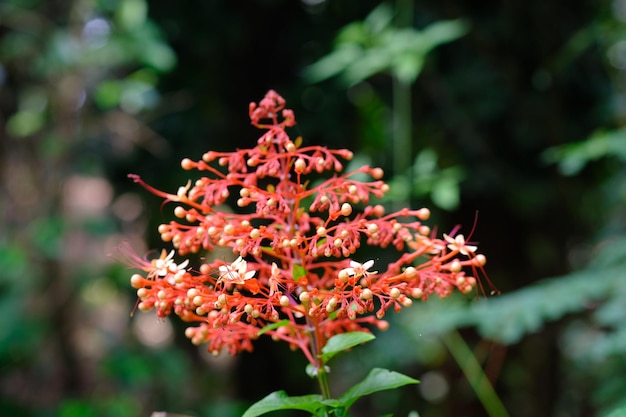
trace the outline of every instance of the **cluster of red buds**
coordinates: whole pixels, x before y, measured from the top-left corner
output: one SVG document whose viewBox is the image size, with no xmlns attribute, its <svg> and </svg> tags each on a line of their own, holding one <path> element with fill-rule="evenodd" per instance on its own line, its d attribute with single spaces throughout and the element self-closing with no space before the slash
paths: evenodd
<svg viewBox="0 0 626 417">
<path fill-rule="evenodd" d="M 456 288 L 463 293 L 473 292 L 486 258 L 460 234 L 452 233 L 437 239 L 425 223 L 431 213 L 425 208 L 387 213 L 382 205 L 370 205 L 370 198 L 381 198 L 390 187 L 382 180 L 383 169 L 364 166 L 343 174 L 343 164 L 354 156 L 349 150 L 331 150 L 321 146 L 303 146 L 300 137 L 292 142 L 285 129 L 296 125 L 293 111 L 285 108 L 285 100 L 273 90 L 258 103 L 250 103 L 249 113 L 253 125 L 265 131 L 253 148 L 227 152 L 206 152 L 199 161 L 182 159 L 182 169 L 206 172 L 205 176 L 189 182 L 174 194 L 162 192 L 146 184 L 136 174 L 130 177 L 151 192 L 175 204 L 174 215 L 177 220 L 158 226 L 162 241 L 171 243 L 176 250 L 162 252 L 160 258 L 149 260 L 133 255 L 133 265 L 144 272 L 132 275 L 131 282 L 139 298 L 138 309 L 144 311 L 155 309 L 160 318 L 175 312 L 183 321 L 197 323 L 184 333 L 195 344 L 207 343 L 210 351 L 216 354 L 225 349 L 232 354 L 251 349 L 253 340 L 263 335 L 288 342 L 293 349 L 301 349 L 313 366 L 326 341 L 334 335 L 352 331 L 368 331 L 373 326 L 383 330 L 389 327 L 383 316 L 391 308 L 397 311 L 431 295 L 448 296 Z M 181 256 L 211 250 L 216 247 L 230 248 L 237 260 L 230 262 L 220 259 L 205 262 L 196 269 L 189 268 L 187 260 L 177 263 L 174 252 Z M 356 252 L 362 244 L 382 248 L 395 248 L 399 253 L 395 261 L 385 266 L 375 264 L 374 260 L 355 260 Z M 233 201 L 234 210 L 225 208 L 228 201 Z"/>
</svg>

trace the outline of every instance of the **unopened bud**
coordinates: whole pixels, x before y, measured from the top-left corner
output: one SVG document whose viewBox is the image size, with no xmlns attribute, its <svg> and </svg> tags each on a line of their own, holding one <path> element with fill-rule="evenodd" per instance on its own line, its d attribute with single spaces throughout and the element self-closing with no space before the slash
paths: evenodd
<svg viewBox="0 0 626 417">
<path fill-rule="evenodd" d="M 185 158 L 181 161 L 181 165 L 182 169 L 187 170 L 189 170 L 193 168 L 194 167 L 194 163 L 189 158 Z"/>
<path fill-rule="evenodd" d="M 419 288 L 413 288 L 411 291 L 411 296 L 416 299 L 418 299 L 422 298 L 423 295 L 423 291 Z"/>
<path fill-rule="evenodd" d="M 152 306 L 148 303 L 144 302 L 140 302 L 137 306 L 137 308 L 141 311 L 145 312 L 151 310 Z"/>
<path fill-rule="evenodd" d="M 371 174 L 373 178 L 378 180 L 382 178 L 384 174 L 384 170 L 378 167 L 377 168 L 373 168 L 371 171 Z"/>
<path fill-rule="evenodd" d="M 484 255 L 480 254 L 478 254 L 473 260 L 473 264 L 477 266 L 484 266 L 486 263 L 486 258 Z"/>
<path fill-rule="evenodd" d="M 177 206 L 174 210 L 174 215 L 179 218 L 183 218 L 185 217 L 187 212 L 186 211 L 182 206 Z"/>
<path fill-rule="evenodd" d="M 377 328 L 382 331 L 384 331 L 388 330 L 389 326 L 389 322 L 382 320 L 376 323 L 377 327 Z"/>
<path fill-rule="evenodd" d="M 425 208 L 421 208 L 421 209 L 417 211 L 417 217 L 421 220 L 426 220 L 430 217 L 430 213 L 429 209 Z"/>
<path fill-rule="evenodd" d="M 138 289 L 142 287 L 144 279 L 143 276 L 142 276 L 138 274 L 133 274 L 130 281 L 132 287 Z"/>
<path fill-rule="evenodd" d="M 306 168 L 306 163 L 302 158 L 298 158 L 295 163 L 294 166 L 295 171 L 298 173 L 303 173 Z"/>
<path fill-rule="evenodd" d="M 338 279 L 343 283 L 347 282 L 349 278 L 349 273 L 344 269 L 342 270 L 340 270 L 338 274 Z"/>
<path fill-rule="evenodd" d="M 307 304 L 310 300 L 310 295 L 308 292 L 304 291 L 299 295 L 299 299 L 303 304 Z"/>
<path fill-rule="evenodd" d="M 417 276 L 417 271 L 414 267 L 410 266 L 406 268 L 404 272 L 405 276 L 409 279 L 411 279 Z"/>
<path fill-rule="evenodd" d="M 373 295 L 372 291 L 370 289 L 366 288 L 361 292 L 360 298 L 364 300 L 368 300 L 372 299 Z"/>
</svg>

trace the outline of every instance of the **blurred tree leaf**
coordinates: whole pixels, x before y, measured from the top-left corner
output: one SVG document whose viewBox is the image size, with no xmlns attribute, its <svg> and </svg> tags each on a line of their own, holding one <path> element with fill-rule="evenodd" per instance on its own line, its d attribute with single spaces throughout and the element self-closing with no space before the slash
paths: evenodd
<svg viewBox="0 0 626 417">
<path fill-rule="evenodd" d="M 145 24 L 147 15 L 148 8 L 145 0 L 119 0 L 115 17 L 117 25 L 118 23 L 123 30 L 131 30 L 137 27 Z"/>
<path fill-rule="evenodd" d="M 6 128 L 10 134 L 17 138 L 23 138 L 34 134 L 40 131 L 43 127 L 45 123 L 45 118 L 43 113 L 27 110 L 23 110 L 12 115 L 7 122 Z"/>
<path fill-rule="evenodd" d="M 389 181 L 390 187 L 390 191 L 385 197 L 391 201 L 396 201 L 401 199 L 408 194 L 418 198 L 428 197 L 436 206 L 446 210 L 453 210 L 457 208 L 460 202 L 460 184 L 464 177 L 461 166 L 455 166 L 444 168 L 440 168 L 438 162 L 438 156 L 435 150 L 431 148 L 425 148 L 419 152 L 415 159 L 412 169 L 412 175 L 396 175 Z"/>
<path fill-rule="evenodd" d="M 614 410 L 605 416 L 608 417 L 626 417 L 626 407 L 621 407 L 621 408 Z"/>
<path fill-rule="evenodd" d="M 353 85 L 379 73 L 387 73 L 394 76 L 407 85 L 412 84 L 421 71 L 427 54 L 438 46 L 457 39 L 465 34 L 468 29 L 467 24 L 461 20 L 435 21 L 420 31 L 413 28 L 396 28 L 393 24 L 393 11 L 387 3 L 383 3 L 376 8 L 361 22 L 354 22 L 343 28 L 336 37 L 334 51 L 307 67 L 303 73 L 310 82 L 318 82 L 338 75 L 347 85 Z"/>
<path fill-rule="evenodd" d="M 413 334 L 438 334 L 460 327 L 475 326 L 482 336 L 508 345 L 516 343 L 526 335 L 540 330 L 546 322 L 557 320 L 570 313 L 582 312 L 588 309 L 592 304 L 612 294 L 626 279 L 626 273 L 622 266 L 613 268 L 584 270 L 570 275 L 543 280 L 536 284 L 505 295 L 485 299 L 468 305 L 463 299 L 455 297 L 447 299 L 443 303 L 432 299 L 426 304 L 415 306 L 410 313 L 400 316 L 399 320 L 405 329 Z"/>
<path fill-rule="evenodd" d="M 589 162 L 598 160 L 605 157 L 614 157 L 623 162 L 626 162 L 626 127 L 614 130 L 606 131 L 599 131 L 595 133 L 587 139 L 581 142 L 571 143 L 546 149 L 542 156 L 545 162 L 550 163 L 556 163 L 563 175 L 571 176 L 579 173 Z"/>
</svg>

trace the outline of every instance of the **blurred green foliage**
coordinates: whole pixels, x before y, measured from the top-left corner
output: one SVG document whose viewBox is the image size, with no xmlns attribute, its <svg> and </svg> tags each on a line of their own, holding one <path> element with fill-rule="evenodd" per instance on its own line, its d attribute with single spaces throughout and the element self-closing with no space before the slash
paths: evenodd
<svg viewBox="0 0 626 417">
<path fill-rule="evenodd" d="M 290 396 L 313 390 L 298 356 L 270 343 L 257 345 L 255 353 L 237 358 L 208 358 L 184 339 L 179 324 L 138 314 L 129 319 L 135 298 L 127 283 L 131 271 L 113 261 L 116 246 L 127 240 L 139 252 L 161 247 L 155 229 L 169 213 L 125 178 L 133 171 L 160 188 L 172 190 L 189 180 L 178 167 L 181 157 L 199 158 L 204 151 L 246 146 L 257 138 L 247 119 L 247 105 L 273 87 L 294 107 L 304 142 L 354 149 L 357 161 L 383 166 L 394 190 L 389 199 L 445 209 L 433 209 L 433 221 L 442 233 L 461 223 L 467 237 L 479 212 L 473 236 L 488 258 L 487 273 L 503 294 L 495 297 L 434 299 L 390 318 L 391 328 L 374 342 L 336 360 L 332 384 L 339 391 L 362 378 L 373 365 L 397 370 L 423 381 L 419 386 L 379 394 L 354 404 L 354 416 L 367 416 L 395 405 L 397 416 L 418 410 L 421 417 L 486 414 L 484 408 L 442 339 L 459 330 L 510 416 L 618 416 L 624 414 L 626 357 L 624 264 L 626 260 L 626 178 L 624 124 L 626 6 L 622 0 L 572 3 L 397 1 L 322 1 L 252 0 L 243 7 L 235 2 L 174 2 L 135 0 L 50 2 L 38 0 L 5 0 L 0 8 L 0 414 L 18 416 L 145 416 L 158 409 L 200 416 L 236 416 L 267 393 L 288 387 Z M 398 132 L 410 138 L 400 165 L 389 148 Z"/>
<path fill-rule="evenodd" d="M 394 27 L 394 11 L 392 5 L 383 2 L 377 7 L 362 21 L 352 23 L 341 29 L 335 40 L 335 50 L 306 68 L 304 75 L 314 83 L 339 75 L 346 84 L 352 85 L 365 80 L 379 73 L 388 73 L 407 84 L 412 84 L 422 70 L 427 54 L 439 45 L 455 40 L 466 32 L 466 25 L 457 20 L 435 22 L 420 31 L 412 27 Z"/>
</svg>

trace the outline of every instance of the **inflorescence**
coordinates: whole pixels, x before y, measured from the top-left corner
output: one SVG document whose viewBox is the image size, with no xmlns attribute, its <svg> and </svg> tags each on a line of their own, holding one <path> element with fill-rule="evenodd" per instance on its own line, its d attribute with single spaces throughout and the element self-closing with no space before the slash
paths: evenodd
<svg viewBox="0 0 626 417">
<path fill-rule="evenodd" d="M 300 137 L 292 142 L 285 129 L 296 124 L 293 111 L 285 108 L 285 100 L 274 91 L 269 91 L 260 103 L 250 103 L 249 114 L 253 125 L 265 131 L 253 148 L 227 152 L 206 152 L 199 161 L 183 158 L 181 165 L 184 170 L 197 170 L 207 174 L 181 187 L 175 194 L 162 192 L 146 184 L 136 175 L 129 176 L 153 193 L 176 204 L 174 214 L 177 220 L 158 226 L 162 241 L 171 243 L 176 251 L 163 251 L 158 259 L 147 260 L 131 253 L 132 265 L 144 272 L 132 275 L 131 282 L 139 298 L 138 309 L 144 311 L 154 309 L 160 318 L 175 313 L 185 322 L 200 323 L 187 328 L 185 334 L 195 344 L 207 343 L 210 351 L 216 354 L 225 349 L 232 354 L 252 349 L 252 341 L 264 334 L 289 343 L 292 348 L 301 350 L 314 366 L 326 340 L 336 334 L 352 331 L 369 331 L 371 325 L 383 330 L 389 326 L 383 319 L 387 310 L 397 311 L 431 295 L 449 296 L 455 288 L 466 294 L 476 290 L 478 275 L 487 259 L 477 252 L 477 247 L 466 242 L 463 235 L 452 233 L 437 239 L 425 223 L 431 213 L 425 208 L 387 213 L 382 205 L 370 205 L 370 199 L 382 197 L 390 188 L 382 179 L 383 169 L 365 166 L 343 174 L 343 164 L 354 156 L 349 150 L 331 150 L 321 146 L 302 146 Z M 196 269 L 189 268 L 189 259 L 178 263 L 173 257 L 212 250 L 216 247 L 230 248 L 237 258 L 233 263 L 220 259 L 205 262 Z M 373 247 L 394 248 L 399 252 L 397 259 L 385 267 L 369 259 L 361 263 L 353 258 L 362 243 Z M 236 212 L 223 208 L 231 197 L 238 207 Z M 371 180 L 361 181 L 364 174 Z M 330 178 L 322 179 L 330 171 Z"/>
</svg>

